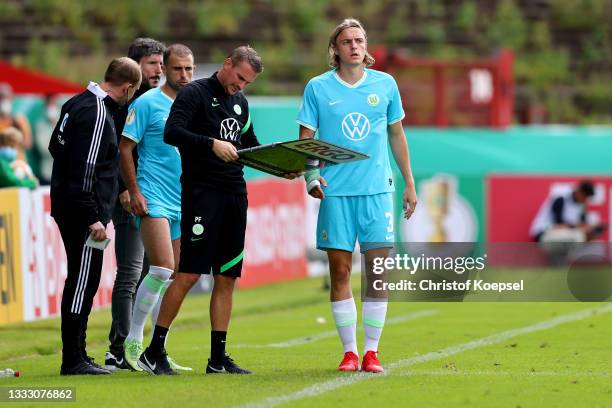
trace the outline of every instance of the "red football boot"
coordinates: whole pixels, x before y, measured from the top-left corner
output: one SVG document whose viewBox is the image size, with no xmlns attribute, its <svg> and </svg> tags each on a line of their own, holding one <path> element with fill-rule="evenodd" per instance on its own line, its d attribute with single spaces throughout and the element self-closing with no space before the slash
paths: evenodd
<svg viewBox="0 0 612 408">
<path fill-rule="evenodd" d="M 358 356 L 354 353 L 350 351 L 344 354 L 344 357 L 338 368 L 339 371 L 358 371 L 359 369 L 359 361 Z"/>
<path fill-rule="evenodd" d="M 371 351 L 367 351 L 363 358 L 362 363 L 362 371 L 374 373 L 379 373 L 384 372 L 384 369 L 379 361 L 377 357 L 377 351 L 373 351 L 369 350 Z"/>
</svg>

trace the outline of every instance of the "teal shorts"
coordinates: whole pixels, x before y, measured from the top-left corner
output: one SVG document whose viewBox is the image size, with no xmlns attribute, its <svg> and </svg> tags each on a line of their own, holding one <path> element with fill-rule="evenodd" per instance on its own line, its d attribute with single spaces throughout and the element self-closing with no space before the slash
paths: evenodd
<svg viewBox="0 0 612 408">
<path fill-rule="evenodd" d="M 161 206 L 150 203 L 147 204 L 148 210 L 148 216 L 152 218 L 164 218 L 169 222 L 171 240 L 175 240 L 181 238 L 181 230 L 180 226 L 181 222 L 181 210 L 171 210 Z M 140 231 L 141 221 L 142 217 L 136 216 L 136 226 Z"/>
<path fill-rule="evenodd" d="M 317 231 L 317 248 L 322 250 L 329 249 L 337 249 L 352 252 L 358 238 L 362 254 L 370 249 L 381 248 L 393 248 L 394 238 L 393 193 L 382 193 L 373 195 L 349 196 L 326 196 L 321 202 L 318 216 Z"/>
</svg>

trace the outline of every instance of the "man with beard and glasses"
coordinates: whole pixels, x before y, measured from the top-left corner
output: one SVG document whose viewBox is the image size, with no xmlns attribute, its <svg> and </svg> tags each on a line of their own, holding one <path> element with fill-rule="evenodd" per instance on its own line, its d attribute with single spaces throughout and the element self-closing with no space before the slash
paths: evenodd
<svg viewBox="0 0 612 408">
<path fill-rule="evenodd" d="M 86 90 L 67 101 L 63 106 L 49 144 L 49 150 L 54 159 L 51 182 L 51 214 L 59 227 L 67 258 L 67 276 L 63 291 L 61 306 L 62 362 L 60 375 L 107 374 L 111 372 L 96 364 L 86 351 L 86 330 L 94 296 L 99 286 L 103 257 L 103 244 L 98 242 L 107 240 L 106 230 L 117 196 L 119 154 L 114 119 L 121 105 L 126 105 L 140 85 L 141 73 L 137 64 L 131 58 L 123 57 L 114 60 L 108 65 L 102 85 L 90 82 Z"/>
<path fill-rule="evenodd" d="M 115 230 L 115 253 L 117 261 L 117 271 L 112 294 L 112 321 L 109 336 L 110 345 L 105 357 L 105 367 L 110 370 L 121 369 L 130 369 L 124 358 L 124 342 L 129 332 L 135 293 L 139 282 L 148 271 L 148 264 L 145 257 L 144 247 L 136 223 L 136 218 L 131 212 L 129 191 L 119 176 L 119 196 L 114 209 L 112 218 Z M 141 95 L 160 84 L 165 46 L 160 42 L 150 38 L 136 38 L 130 46 L 128 52 L 128 57 L 137 62 L 141 71 L 142 79 L 141 85 L 130 102 L 130 104 Z M 119 111 L 115 123 L 119 144 L 128 113 L 128 104 Z M 137 153 L 134 149 L 133 154 L 134 163 L 138 161 Z"/>
<path fill-rule="evenodd" d="M 124 345 L 126 361 L 132 369 L 141 371 L 137 364 L 142 352 L 143 335 L 146 318 L 151 313 L 163 294 L 178 264 L 180 247 L 181 195 L 181 159 L 178 149 L 165 143 L 163 139 L 165 123 L 169 115 L 171 106 L 179 91 L 191 81 L 195 67 L 193 53 L 189 48 L 181 44 L 173 44 L 166 49 L 163 58 L 166 81 L 161 87 L 150 90 L 144 94 L 131 105 L 120 143 L 121 163 L 121 173 L 129 191 L 132 211 L 136 217 L 149 263 L 149 271 L 137 289 L 130 330 Z M 137 147 L 139 159 L 137 172 L 132 157 L 132 151 Z M 187 367 L 181 367 L 168 358 L 173 370 L 192 370 Z M 156 322 L 157 318 L 154 314 L 152 321 Z"/>
</svg>

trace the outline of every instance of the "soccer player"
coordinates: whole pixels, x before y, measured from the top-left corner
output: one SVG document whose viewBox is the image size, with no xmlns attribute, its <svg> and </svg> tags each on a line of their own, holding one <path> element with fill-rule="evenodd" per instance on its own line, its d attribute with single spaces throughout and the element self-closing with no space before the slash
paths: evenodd
<svg viewBox="0 0 612 408">
<path fill-rule="evenodd" d="M 173 102 L 181 89 L 191 82 L 195 67 L 193 53 L 189 48 L 181 44 L 173 44 L 166 49 L 163 56 L 163 71 L 167 81 L 160 87 L 152 89 L 141 96 L 131 105 L 120 144 L 121 162 L 121 173 L 129 191 L 132 211 L 136 215 L 145 249 L 150 264 L 148 273 L 144 278 L 137 290 L 130 330 L 124 345 L 126 361 L 133 370 L 142 371 L 137 363 L 143 349 L 142 344 L 145 321 L 161 297 L 178 263 L 180 249 L 181 191 L 180 179 L 181 173 L 181 162 L 179 152 L 176 148 L 165 143 L 163 139 L 164 128 Z M 138 166 L 137 175 L 131 151 L 137 146 L 138 152 Z M 171 366 L 175 369 L 191 369 L 177 365 L 169 358 Z"/>
<path fill-rule="evenodd" d="M 114 371 L 118 369 L 129 369 L 124 357 L 124 342 L 129 332 L 135 293 L 139 280 L 148 272 L 148 264 L 145 257 L 143 244 L 130 205 L 130 195 L 121 177 L 118 177 L 119 185 L 119 194 L 112 216 L 113 223 L 115 230 L 115 252 L 117 263 L 117 269 L 112 296 L 112 321 L 109 333 L 109 349 L 105 355 L 105 368 Z M 137 62 L 141 71 L 142 81 L 140 86 L 129 103 L 121 108 L 114 121 L 119 144 L 128 113 L 128 105 L 141 95 L 151 89 L 159 86 L 162 72 L 163 54 L 165 47 L 162 43 L 151 38 L 138 38 L 133 41 L 128 50 L 128 57 Z M 134 150 L 134 159 L 137 163 L 136 149 Z"/>
<path fill-rule="evenodd" d="M 178 312 L 185 296 L 202 274 L 213 273 L 214 283 L 210 304 L 211 336 L 211 354 L 206 369 L 206 373 L 224 373 L 247 374 L 251 372 L 238 366 L 224 350 L 231 313 L 235 279 L 241 276 L 243 258 L 247 208 L 247 192 L 241 164 L 237 162 L 237 148 L 259 146 L 251 120 L 247 100 L 241 91 L 263 71 L 263 64 L 256 51 L 247 46 L 239 46 L 226 58 L 221 69 L 210 77 L 194 81 L 181 91 L 173 104 L 165 129 L 164 141 L 178 147 L 181 155 L 183 173 L 181 179 L 182 191 L 181 252 L 178 272 L 166 291 L 151 342 L 138 361 L 139 366 L 153 374 L 176 374 L 167 360 L 165 341 L 168 329 Z"/>
<path fill-rule="evenodd" d="M 101 368 L 86 354 L 86 330 L 94 296 L 98 288 L 102 269 L 103 251 L 85 243 L 88 236 L 94 241 L 106 240 L 106 225 L 110 220 L 118 189 L 119 152 L 113 119 L 120 107 L 128 102 L 140 85 L 141 73 L 137 63 L 126 57 L 113 60 L 109 65 L 102 84 L 90 83 L 85 91 L 73 97 L 63 105 L 60 118 L 52 134 L 48 149 L 54 158 L 51 182 L 51 213 L 59 228 L 67 255 L 68 270 L 61 303 L 62 360 L 61 375 L 110 374 L 108 370 Z"/>
<path fill-rule="evenodd" d="M 344 349 L 344 358 L 337 369 L 344 371 L 358 371 L 359 365 L 356 337 L 357 314 L 350 284 L 352 255 L 357 238 L 368 266 L 374 257 L 386 257 L 394 243 L 392 194 L 394 188 L 387 147 L 388 142 L 406 185 L 402 195 L 405 218 L 409 218 L 414 210 L 417 200 L 409 159 L 407 144 L 401 122 L 404 115 L 397 85 L 391 75 L 366 68 L 375 62 L 368 52 L 366 33 L 360 22 L 354 19 L 345 19 L 331 34 L 328 48 L 331 70 L 310 80 L 305 88 L 302 107 L 298 115 L 300 139 L 313 138 L 317 131 L 320 139 L 370 155 L 367 160 L 319 169 L 315 164 L 305 174 L 307 189 L 310 195 L 321 200 L 317 226 L 317 247 L 326 251 L 329 259 L 331 283 L 330 297 L 333 315 Z M 361 369 L 370 372 L 385 371 L 377 358 L 378 345 L 386 315 L 387 303 L 385 298 L 366 298 L 363 304 L 363 318 L 365 334 L 364 354 Z"/>
</svg>

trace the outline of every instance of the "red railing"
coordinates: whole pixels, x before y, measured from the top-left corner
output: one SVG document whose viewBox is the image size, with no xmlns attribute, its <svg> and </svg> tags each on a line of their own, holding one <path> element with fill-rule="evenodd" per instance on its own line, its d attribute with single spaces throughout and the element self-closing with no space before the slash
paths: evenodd
<svg viewBox="0 0 612 408">
<path fill-rule="evenodd" d="M 406 114 L 404 125 L 421 126 L 486 126 L 501 128 L 511 125 L 513 118 L 514 94 L 513 66 L 514 56 L 510 50 L 502 50 L 494 58 L 486 60 L 443 60 L 427 58 L 406 57 L 397 52 L 389 54 L 384 48 L 377 48 L 372 52 L 377 62 L 372 68 L 388 72 L 394 76 L 397 81 Z"/>
</svg>

